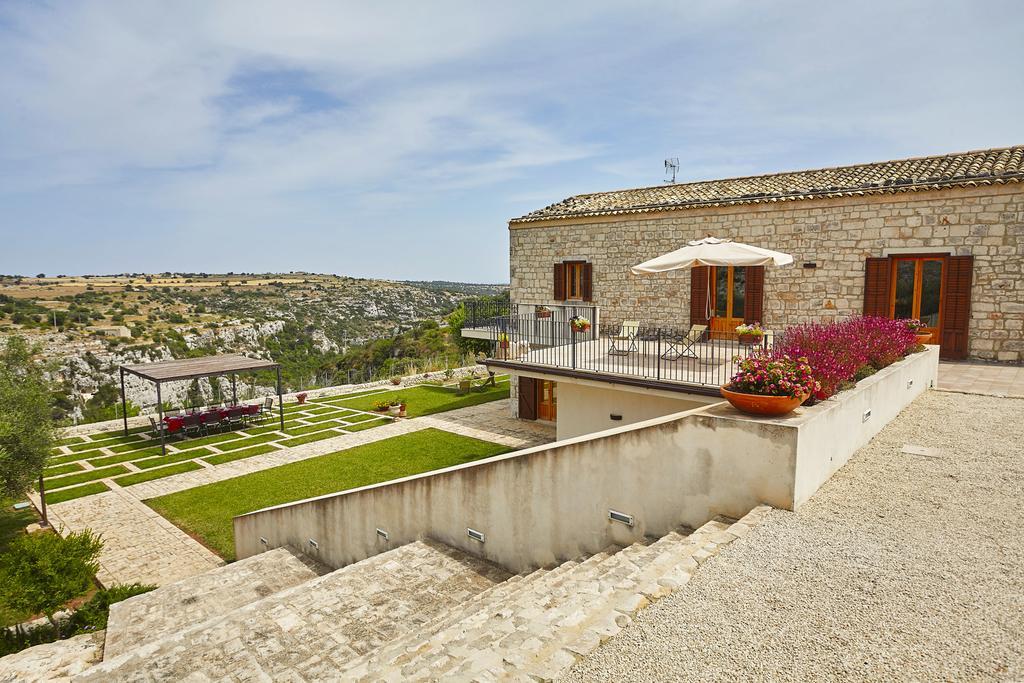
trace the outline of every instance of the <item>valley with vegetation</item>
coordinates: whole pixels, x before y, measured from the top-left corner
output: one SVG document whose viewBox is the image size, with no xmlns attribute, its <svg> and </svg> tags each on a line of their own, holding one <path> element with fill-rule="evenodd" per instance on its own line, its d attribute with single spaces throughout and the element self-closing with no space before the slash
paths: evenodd
<svg viewBox="0 0 1024 683">
<path fill-rule="evenodd" d="M 0 276 L 0 345 L 9 334 L 22 336 L 38 349 L 59 389 L 55 402 L 55 417 L 64 422 L 90 422 L 116 418 L 120 409 L 118 365 L 237 352 L 280 362 L 285 392 L 370 381 L 461 366 L 477 349 L 478 342 L 461 339 L 462 301 L 479 297 L 507 297 L 507 285 L 446 282 L 408 282 L 304 273 L 270 274 L 232 273 L 176 273 L 81 276 L 50 276 L 40 273 L 36 277 Z M 171 408 L 217 401 L 227 389 L 227 380 L 169 383 L 161 399 Z M 156 404 L 156 395 L 146 383 L 130 381 L 126 388 L 130 415 Z M 267 394 L 273 385 L 273 377 L 256 375 L 239 388 L 247 397 Z"/>
</svg>

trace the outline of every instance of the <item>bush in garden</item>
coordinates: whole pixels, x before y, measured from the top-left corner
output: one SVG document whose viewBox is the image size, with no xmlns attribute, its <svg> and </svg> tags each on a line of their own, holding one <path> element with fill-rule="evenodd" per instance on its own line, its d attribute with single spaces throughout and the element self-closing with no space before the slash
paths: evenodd
<svg viewBox="0 0 1024 683">
<path fill-rule="evenodd" d="M 903 320 L 893 320 L 877 317 L 859 317 L 831 323 L 810 323 L 787 328 L 773 347 L 773 354 L 795 358 L 806 358 L 820 387 L 813 395 L 815 399 L 822 400 L 834 395 L 843 384 L 868 376 L 867 368 L 879 370 L 897 361 L 915 349 L 917 345 L 915 334 Z"/>
</svg>

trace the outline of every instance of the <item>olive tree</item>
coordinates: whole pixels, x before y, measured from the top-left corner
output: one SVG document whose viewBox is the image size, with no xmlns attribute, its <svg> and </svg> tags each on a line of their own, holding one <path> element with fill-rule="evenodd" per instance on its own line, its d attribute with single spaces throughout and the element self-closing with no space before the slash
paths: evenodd
<svg viewBox="0 0 1024 683">
<path fill-rule="evenodd" d="M 42 481 L 41 472 L 56 442 L 56 428 L 53 417 L 54 391 L 42 368 L 33 358 L 33 351 L 21 337 L 11 335 L 0 355 L 0 494 L 10 497 L 19 497 L 30 489 L 36 478 Z"/>
</svg>

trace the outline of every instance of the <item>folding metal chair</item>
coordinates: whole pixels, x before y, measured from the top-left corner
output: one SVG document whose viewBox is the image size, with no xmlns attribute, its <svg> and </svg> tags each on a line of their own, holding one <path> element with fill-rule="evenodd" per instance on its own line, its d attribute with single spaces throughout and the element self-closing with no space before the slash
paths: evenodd
<svg viewBox="0 0 1024 683">
<path fill-rule="evenodd" d="M 638 351 L 637 340 L 640 325 L 639 321 L 624 321 L 621 326 L 619 334 L 608 336 L 611 343 L 607 353 L 610 355 L 627 355 Z"/>
<path fill-rule="evenodd" d="M 661 355 L 661 358 L 667 360 L 676 360 L 682 357 L 695 358 L 699 357 L 693 347 L 702 339 L 707 330 L 707 325 L 693 325 L 685 335 L 680 335 L 673 337 L 667 337 L 663 338 L 663 343 L 666 344 L 666 348 Z"/>
</svg>

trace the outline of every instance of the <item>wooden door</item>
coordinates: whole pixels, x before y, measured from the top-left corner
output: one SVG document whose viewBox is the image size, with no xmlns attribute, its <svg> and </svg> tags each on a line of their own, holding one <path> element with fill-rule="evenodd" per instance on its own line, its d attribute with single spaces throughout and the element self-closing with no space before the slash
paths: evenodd
<svg viewBox="0 0 1024 683">
<path fill-rule="evenodd" d="M 542 380 L 536 380 L 537 394 L 537 419 L 555 422 L 557 419 L 557 383 L 552 381 Z"/>
<path fill-rule="evenodd" d="M 938 343 L 942 339 L 944 286 L 947 257 L 943 255 L 930 256 L 893 257 L 890 276 L 891 287 L 889 315 L 894 319 L 919 319 L 923 324 L 922 333 L 928 332 L 932 335 L 931 343 Z"/>
<path fill-rule="evenodd" d="M 710 275 L 711 313 L 712 311 L 711 328 L 712 339 L 736 339 L 735 328 L 744 322 L 746 318 L 746 267 L 711 267 Z"/>
</svg>

